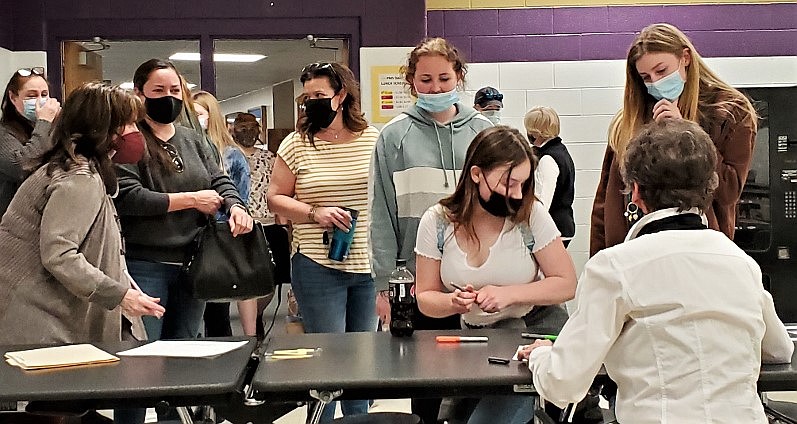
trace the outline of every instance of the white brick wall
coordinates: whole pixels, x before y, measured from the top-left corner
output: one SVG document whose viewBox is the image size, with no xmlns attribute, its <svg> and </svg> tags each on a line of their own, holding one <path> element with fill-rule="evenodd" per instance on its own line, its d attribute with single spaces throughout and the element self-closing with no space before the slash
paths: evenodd
<svg viewBox="0 0 797 424">
<path fill-rule="evenodd" d="M 625 64 L 623 60 L 602 61 L 516 63 L 478 63 L 469 65 L 467 91 L 463 96 L 464 101 L 472 102 L 474 92 L 486 84 L 498 88 L 505 96 L 502 123 L 523 129 L 522 117 L 529 108 L 542 105 L 552 107 L 561 115 L 561 134 L 574 160 L 576 167 L 576 195 L 574 210 L 577 227 L 576 235 L 569 248 L 579 275 L 588 257 L 590 213 L 606 145 L 608 125 L 612 117 L 622 106 Z M 724 79 L 735 86 L 797 85 L 797 57 L 787 57 L 717 58 L 706 59 L 707 64 Z"/>
</svg>

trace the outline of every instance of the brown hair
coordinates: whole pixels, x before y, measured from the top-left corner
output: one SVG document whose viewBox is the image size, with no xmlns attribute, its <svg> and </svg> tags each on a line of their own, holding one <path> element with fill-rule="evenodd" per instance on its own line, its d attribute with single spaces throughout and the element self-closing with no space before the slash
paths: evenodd
<svg viewBox="0 0 797 424">
<path fill-rule="evenodd" d="M 50 86 L 45 76 L 31 73 L 29 76 L 22 76 L 18 72 L 14 72 L 7 85 L 2 98 L 2 102 L 0 108 L 2 111 L 2 117 L 0 117 L 0 123 L 5 124 L 18 139 L 28 139 L 32 136 L 34 125 L 30 121 L 20 114 L 15 105 L 11 102 L 9 94 L 11 92 L 18 96 L 22 87 L 32 78 L 41 78 Z"/>
<path fill-rule="evenodd" d="M 531 165 L 531 173 L 522 188 L 523 198 L 522 206 L 510 219 L 513 223 L 528 222 L 530 217 L 532 206 L 536 198 L 534 194 L 534 170 L 537 165 L 530 145 L 518 130 L 504 125 L 499 125 L 485 129 L 478 134 L 471 143 L 467 151 L 463 170 L 454 193 L 438 202 L 446 209 L 449 220 L 458 228 L 463 228 L 469 238 L 478 241 L 473 220 L 474 205 L 478 203 L 479 191 L 478 184 L 473 181 L 470 174 L 470 169 L 475 165 L 485 172 L 508 164 L 507 179 L 513 168 L 528 160 Z"/>
<path fill-rule="evenodd" d="M 460 88 L 464 89 L 465 79 L 467 72 L 467 67 L 464 57 L 458 49 L 452 44 L 443 38 L 438 37 L 434 38 L 426 38 L 416 45 L 409 55 L 407 64 L 401 67 L 400 71 L 404 76 L 405 81 L 409 86 L 412 94 L 417 95 L 414 85 L 414 79 L 420 57 L 430 55 L 436 55 L 446 58 L 452 65 L 454 71 L 458 78 L 458 84 Z"/>
<path fill-rule="evenodd" d="M 636 62 L 647 53 L 669 53 L 681 57 L 686 48 L 691 57 L 691 62 L 686 68 L 686 79 L 683 91 L 678 101 L 678 107 L 683 118 L 696 122 L 706 128 L 718 121 L 728 119 L 750 122 L 754 130 L 756 125 L 756 113 L 750 101 L 741 93 L 723 81 L 709 69 L 689 39 L 677 28 L 669 24 L 659 23 L 644 28 L 631 45 L 627 56 L 624 101 L 623 108 L 618 114 L 610 127 L 609 136 L 609 145 L 621 159 L 629 141 L 639 131 L 642 126 L 652 120 L 652 108 L 656 100 L 647 93 L 645 83 L 636 68 Z"/>
<path fill-rule="evenodd" d="M 152 164 L 153 162 L 157 163 L 159 168 L 171 173 L 177 172 L 177 168 L 157 137 L 153 134 L 152 129 L 143 118 L 138 124 L 140 130 L 144 136 L 146 141 L 146 149 L 145 160 Z M 152 72 L 162 69 L 169 69 L 173 70 L 181 81 L 181 92 L 185 89 L 183 78 L 175 66 L 169 61 L 158 59 L 151 59 L 141 64 L 136 70 L 133 79 L 134 86 L 139 92 L 143 94 L 145 84 L 149 79 Z M 182 98 L 187 97 L 183 91 Z"/>
<path fill-rule="evenodd" d="M 677 207 L 679 211 L 696 207 L 703 211 L 710 206 L 718 181 L 716 171 L 717 155 L 715 146 L 707 133 L 696 123 L 683 119 L 667 119 L 661 122 L 654 122 L 644 126 L 639 134 L 629 142 L 620 170 L 627 191 L 630 191 L 635 183 L 639 186 L 640 196 L 648 208 L 652 211 L 666 208 Z"/>
<path fill-rule="evenodd" d="M 342 64 L 321 62 L 308 65 L 303 69 L 299 80 L 303 84 L 312 79 L 326 78 L 336 94 L 344 89 L 347 94 L 342 104 L 342 117 L 344 126 L 351 132 L 360 133 L 367 128 L 368 124 L 361 110 L 361 95 L 359 85 L 354 75 L 350 69 Z M 312 128 L 309 121 L 303 111 L 297 121 L 296 129 L 301 135 L 303 139 L 307 139 L 315 148 L 314 137 L 315 133 L 320 129 Z M 305 98 L 302 94 L 297 101 L 303 105 Z"/>
<path fill-rule="evenodd" d="M 51 135 L 54 145 L 53 149 L 29 165 L 27 169 L 34 169 L 46 163 L 49 176 L 58 168 L 65 171 L 76 164 L 78 155 L 85 157 L 100 175 L 106 188 L 106 193 L 111 194 L 116 191 L 117 183 L 115 171 L 109 155 L 115 141 L 123 127 L 143 118 L 146 110 L 138 97 L 120 87 L 100 82 L 90 82 L 82 85 L 70 93 L 53 124 Z"/>
</svg>

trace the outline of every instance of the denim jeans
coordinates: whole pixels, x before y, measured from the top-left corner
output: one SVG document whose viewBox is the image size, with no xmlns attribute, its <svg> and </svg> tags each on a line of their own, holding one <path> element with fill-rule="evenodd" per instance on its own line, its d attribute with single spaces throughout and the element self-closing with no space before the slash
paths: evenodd
<svg viewBox="0 0 797 424">
<path fill-rule="evenodd" d="M 148 316 L 142 317 L 149 341 L 150 340 L 189 338 L 194 338 L 198 336 L 205 305 L 204 301 L 193 299 L 185 282 L 181 280 L 179 265 L 168 264 L 128 259 L 127 264 L 130 274 L 144 292 L 150 296 L 160 298 L 160 303 L 166 310 L 162 319 Z"/>
<path fill-rule="evenodd" d="M 148 339 L 152 341 L 162 339 L 197 338 L 205 306 L 205 301 L 193 299 L 184 281 L 181 280 L 179 265 L 127 259 L 127 266 L 130 274 L 142 290 L 149 296 L 160 298 L 160 304 L 167 310 L 161 320 L 150 316 L 142 317 Z M 145 409 L 136 408 L 132 409 L 115 409 L 114 414 L 114 422 L 122 424 L 143 424 L 145 416 Z"/>
<path fill-rule="evenodd" d="M 375 291 L 373 279 L 369 273 L 349 273 L 326 267 L 319 264 L 298 252 L 292 258 L 292 285 L 306 333 L 334 333 L 375 331 L 377 320 L 375 309 Z M 364 414 L 368 412 L 368 400 L 345 400 L 340 403 L 344 415 Z M 321 421 L 325 422 L 333 420 L 335 404 L 332 403 L 325 408 Z"/>
</svg>

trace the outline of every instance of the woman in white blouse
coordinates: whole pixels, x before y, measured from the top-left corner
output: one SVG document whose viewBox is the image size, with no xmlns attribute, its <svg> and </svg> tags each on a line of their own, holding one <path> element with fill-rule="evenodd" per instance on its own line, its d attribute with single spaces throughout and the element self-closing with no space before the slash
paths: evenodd
<svg viewBox="0 0 797 424">
<path fill-rule="evenodd" d="M 790 362 L 794 346 L 775 311 L 771 295 L 763 289 L 761 271 L 757 264 L 721 232 L 709 229 L 703 211 L 709 206 L 718 180 L 716 173 L 717 154 L 710 137 L 694 122 L 678 119 L 649 124 L 628 146 L 621 167 L 623 182 L 645 215 L 631 229 L 624 243 L 598 252 L 587 264 L 578 286 L 576 308 L 553 346 L 539 340 L 522 351 L 520 357 L 528 357 L 535 388 L 541 397 L 560 405 L 582 399 L 602 364 L 617 385 L 616 415 L 619 423 L 767 423 L 756 388 L 761 362 Z"/>
<path fill-rule="evenodd" d="M 577 279 L 573 264 L 563 245 L 559 232 L 547 211 L 534 197 L 533 154 L 529 144 L 518 131 L 506 126 L 497 126 L 483 130 L 477 135 L 468 149 L 461 177 L 454 193 L 426 211 L 419 225 L 416 247 L 417 297 L 420 310 L 430 317 L 440 317 L 461 314 L 463 328 L 531 328 L 558 331 L 568 316 L 558 304 L 573 298 Z M 531 415 L 530 396 L 492 398 L 490 403 L 519 401 L 515 404 L 502 403 L 501 411 L 518 411 L 500 423 L 527 422 Z M 479 407 L 469 422 L 481 422 Z M 493 422 L 495 415 L 484 414 L 486 422 Z"/>
</svg>

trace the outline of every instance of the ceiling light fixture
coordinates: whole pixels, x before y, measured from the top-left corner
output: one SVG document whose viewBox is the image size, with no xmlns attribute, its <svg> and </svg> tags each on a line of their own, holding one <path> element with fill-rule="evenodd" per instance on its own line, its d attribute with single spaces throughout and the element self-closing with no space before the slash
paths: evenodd
<svg viewBox="0 0 797 424">
<path fill-rule="evenodd" d="M 250 63 L 265 59 L 267 56 L 259 54 L 236 54 L 214 53 L 214 62 L 227 62 Z M 200 53 L 182 52 L 178 52 L 169 57 L 170 60 L 179 61 L 200 61 Z"/>
</svg>

